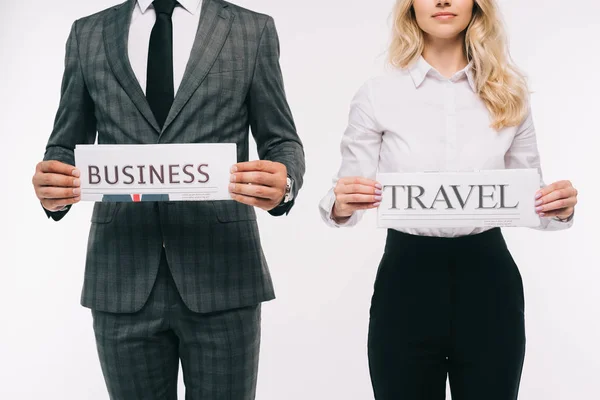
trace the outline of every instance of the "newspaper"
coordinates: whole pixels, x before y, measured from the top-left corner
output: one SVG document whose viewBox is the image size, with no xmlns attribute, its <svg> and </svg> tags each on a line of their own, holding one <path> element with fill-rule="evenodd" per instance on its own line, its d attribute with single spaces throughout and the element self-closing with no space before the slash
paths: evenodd
<svg viewBox="0 0 600 400">
<path fill-rule="evenodd" d="M 540 177 L 537 169 L 508 169 L 506 170 L 488 170 L 469 172 L 382 173 L 377 175 L 377 179 L 383 186 L 383 199 L 378 209 L 378 226 L 382 228 L 429 228 L 462 227 L 534 227 L 540 225 L 540 218 L 535 211 L 535 195 L 540 186 Z"/>
<path fill-rule="evenodd" d="M 153 145 L 77 145 L 75 149 L 76 166 L 81 172 L 81 201 L 116 202 L 143 201 L 188 201 L 231 200 L 228 189 L 230 178 L 230 169 L 237 161 L 236 144 L 155 144 Z"/>
</svg>

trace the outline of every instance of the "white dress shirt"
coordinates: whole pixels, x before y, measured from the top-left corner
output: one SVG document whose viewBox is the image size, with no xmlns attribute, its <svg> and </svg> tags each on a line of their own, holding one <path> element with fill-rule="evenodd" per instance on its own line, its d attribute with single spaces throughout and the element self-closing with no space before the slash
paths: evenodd
<svg viewBox="0 0 600 400">
<path fill-rule="evenodd" d="M 172 16 L 173 30 L 173 67 L 174 89 L 176 94 L 181 82 L 191 53 L 199 23 L 202 0 L 178 0 L 178 4 L 175 8 Z M 148 54 L 150 38 L 156 19 L 156 14 L 151 0 L 138 0 L 133 12 L 129 33 L 128 46 L 128 54 L 130 63 L 136 77 L 145 94 L 146 91 Z"/>
<path fill-rule="evenodd" d="M 202 0 L 179 0 L 172 15 L 173 35 L 173 69 L 174 93 L 176 94 L 181 83 L 190 57 L 199 24 Z M 132 16 L 128 40 L 128 55 L 131 66 L 142 90 L 146 93 L 148 55 L 151 32 L 156 21 L 156 13 L 152 4 L 152 0 L 138 0 Z"/>
<path fill-rule="evenodd" d="M 519 126 L 509 127 L 497 131 L 490 127 L 491 121 L 490 113 L 476 92 L 471 65 L 456 73 L 449 79 L 444 77 L 421 57 L 412 67 L 405 69 L 396 69 L 384 75 L 368 80 L 358 91 L 351 103 L 348 125 L 341 142 L 342 163 L 334 182 L 334 187 L 340 177 L 360 176 L 375 180 L 376 172 L 468 171 L 487 169 L 522 168 L 537 168 L 541 177 L 540 161 L 533 122 L 530 112 Z M 397 230 L 416 235 L 453 237 L 479 233 L 491 228 L 407 228 Z M 351 226 L 356 225 L 365 211 L 357 211 L 343 224 L 336 223 L 330 216 L 336 197 L 332 188 L 320 203 L 319 209 L 324 221 L 331 226 Z M 569 228 L 574 221 L 562 222 L 555 218 L 542 218 L 542 223 L 537 229 L 555 230 Z M 540 187 L 546 186 L 542 180 Z"/>
</svg>

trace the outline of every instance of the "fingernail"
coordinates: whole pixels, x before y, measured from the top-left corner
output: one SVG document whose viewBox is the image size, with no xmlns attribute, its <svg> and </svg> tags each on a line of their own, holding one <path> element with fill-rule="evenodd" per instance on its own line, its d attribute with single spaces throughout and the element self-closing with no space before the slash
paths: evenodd
<svg viewBox="0 0 600 400">
<path fill-rule="evenodd" d="M 72 175 L 76 177 L 79 177 L 80 175 L 80 171 L 78 169 L 74 169 L 72 172 Z"/>
<path fill-rule="evenodd" d="M 540 213 L 539 216 L 541 217 L 543 217 L 547 214 L 543 213 Z"/>
<path fill-rule="evenodd" d="M 542 204 L 543 202 L 543 200 L 539 200 L 535 202 L 535 205 L 538 206 Z"/>
<path fill-rule="evenodd" d="M 229 186 L 229 190 L 232 191 L 235 189 L 235 184 L 230 184 Z"/>
<path fill-rule="evenodd" d="M 231 167 L 230 172 L 233 173 L 237 172 L 238 168 L 237 170 L 237 165 L 236 167 L 235 165 Z"/>
<path fill-rule="evenodd" d="M 382 200 L 382 196 L 375 196 L 375 200 L 379 202 Z"/>
<path fill-rule="evenodd" d="M 382 190 L 378 189 L 376 189 L 375 192 L 376 195 L 381 195 L 383 193 Z"/>
<path fill-rule="evenodd" d="M 230 182 L 234 182 L 236 181 L 236 177 L 233 173 L 230 177 Z"/>
<path fill-rule="evenodd" d="M 382 189 L 384 187 L 379 183 L 378 183 L 374 186 L 378 189 Z"/>
<path fill-rule="evenodd" d="M 80 179 L 75 179 L 74 178 L 73 185 L 77 187 L 80 186 Z"/>
<path fill-rule="evenodd" d="M 382 203 L 378 202 L 375 202 L 377 203 L 373 203 L 374 208 L 375 207 L 377 207 Z"/>
<path fill-rule="evenodd" d="M 536 211 L 539 211 L 537 212 L 542 211 L 543 207 L 536 207 Z"/>
<path fill-rule="evenodd" d="M 541 192 L 537 192 L 535 198 L 536 200 L 542 197 L 542 193 Z"/>
<path fill-rule="evenodd" d="M 81 191 L 79 188 L 75 188 L 74 190 L 73 188 L 73 194 L 78 195 L 82 192 Z"/>
</svg>

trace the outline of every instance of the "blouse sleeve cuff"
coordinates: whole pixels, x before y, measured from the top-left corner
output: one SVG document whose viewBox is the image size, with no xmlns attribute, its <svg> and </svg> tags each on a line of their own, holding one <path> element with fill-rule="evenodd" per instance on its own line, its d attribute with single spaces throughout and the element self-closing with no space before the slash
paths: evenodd
<svg viewBox="0 0 600 400">
<path fill-rule="evenodd" d="M 543 228 L 550 231 L 557 230 L 561 230 L 568 229 L 572 227 L 574 223 L 574 212 L 571 216 L 566 219 L 561 219 L 557 217 L 553 217 L 548 220 L 547 223 L 542 225 Z"/>
<path fill-rule="evenodd" d="M 329 226 L 338 228 L 343 227 L 349 227 L 353 226 L 357 224 L 360 218 L 359 211 L 353 213 L 351 217 L 343 222 L 339 222 L 333 219 L 332 213 L 333 207 L 335 203 L 335 195 L 332 188 L 325 197 L 320 201 L 319 208 L 320 214 L 324 222 Z"/>
</svg>

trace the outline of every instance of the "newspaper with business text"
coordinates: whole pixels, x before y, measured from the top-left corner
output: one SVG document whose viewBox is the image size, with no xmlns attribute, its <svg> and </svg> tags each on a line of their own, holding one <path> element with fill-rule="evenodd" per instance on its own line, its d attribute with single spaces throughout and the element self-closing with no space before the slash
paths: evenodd
<svg viewBox="0 0 600 400">
<path fill-rule="evenodd" d="M 75 163 L 81 174 L 81 201 L 118 202 L 141 201 L 186 201 L 231 200 L 228 189 L 231 168 L 237 161 L 236 144 L 184 143 L 176 144 L 122 145 L 77 145 L 75 149 Z"/>
</svg>

